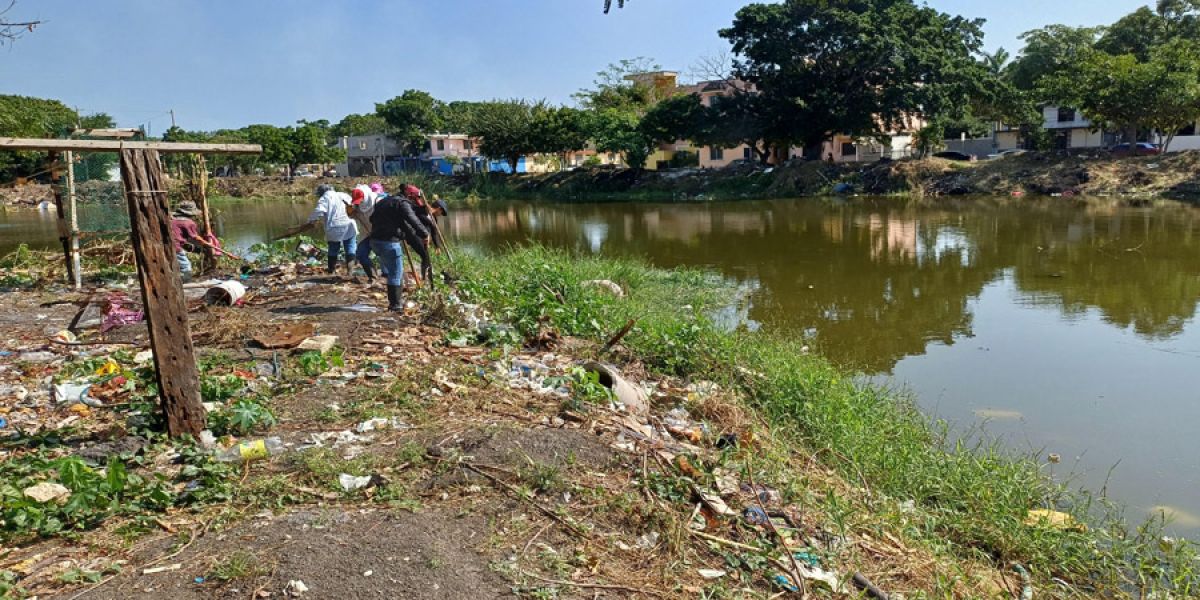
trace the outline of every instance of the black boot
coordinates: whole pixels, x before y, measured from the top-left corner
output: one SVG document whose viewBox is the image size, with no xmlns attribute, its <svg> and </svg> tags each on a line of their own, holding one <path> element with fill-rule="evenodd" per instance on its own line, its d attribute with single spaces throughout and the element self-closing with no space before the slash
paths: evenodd
<svg viewBox="0 0 1200 600">
<path fill-rule="evenodd" d="M 373 283 L 376 277 L 374 267 L 370 262 L 363 265 L 364 272 L 366 276 L 369 283 Z"/>
<path fill-rule="evenodd" d="M 390 284 L 387 286 L 388 310 L 394 312 L 403 312 L 402 297 L 402 286 L 395 286 Z"/>
</svg>

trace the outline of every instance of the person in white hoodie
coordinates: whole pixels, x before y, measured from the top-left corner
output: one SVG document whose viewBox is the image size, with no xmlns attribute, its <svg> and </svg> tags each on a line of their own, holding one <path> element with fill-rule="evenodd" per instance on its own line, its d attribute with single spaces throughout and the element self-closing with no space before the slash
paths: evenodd
<svg viewBox="0 0 1200 600">
<path fill-rule="evenodd" d="M 381 183 L 374 183 L 369 186 L 362 184 L 357 185 L 352 192 L 349 213 L 356 223 L 358 231 L 356 258 L 363 269 L 368 281 L 368 285 L 373 284 L 376 278 L 374 265 L 371 255 L 372 251 L 369 239 L 371 228 L 370 218 L 373 213 L 376 202 L 386 196 Z"/>
<path fill-rule="evenodd" d="M 350 195 L 335 191 L 331 185 L 323 184 L 315 189 L 319 199 L 314 211 L 310 214 L 307 224 L 311 225 L 318 222 L 323 223 L 328 250 L 327 272 L 331 274 L 335 272 L 340 253 L 344 250 L 347 273 L 351 273 L 353 261 L 356 255 L 356 239 L 358 231 L 356 223 L 348 214 L 348 207 L 352 206 Z"/>
</svg>

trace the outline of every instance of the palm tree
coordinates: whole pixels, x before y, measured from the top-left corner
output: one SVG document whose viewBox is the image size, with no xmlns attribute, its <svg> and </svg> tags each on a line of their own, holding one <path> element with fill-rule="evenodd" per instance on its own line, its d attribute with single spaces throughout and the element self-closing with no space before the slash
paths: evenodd
<svg viewBox="0 0 1200 600">
<path fill-rule="evenodd" d="M 604 0 L 604 13 L 607 15 L 610 11 L 614 0 Z M 625 0 L 617 0 L 617 4 L 618 8 L 623 8 L 625 4 Z"/>
<path fill-rule="evenodd" d="M 1002 75 L 1011 57 L 1010 53 L 1001 47 L 991 54 L 983 52 L 983 64 L 992 74 L 997 76 Z"/>
</svg>

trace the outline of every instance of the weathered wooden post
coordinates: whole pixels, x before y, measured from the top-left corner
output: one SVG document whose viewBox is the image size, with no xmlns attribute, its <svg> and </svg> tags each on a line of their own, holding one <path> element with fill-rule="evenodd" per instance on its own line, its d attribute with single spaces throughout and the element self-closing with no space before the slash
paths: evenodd
<svg viewBox="0 0 1200 600">
<path fill-rule="evenodd" d="M 73 283 L 76 277 L 69 230 L 67 223 L 67 214 L 64 207 L 63 197 L 64 193 L 61 181 L 63 174 L 62 164 L 58 162 L 61 154 L 52 150 L 48 155 L 48 160 L 57 219 L 56 221 L 59 238 L 63 248 L 65 265 L 68 283 Z"/>
<path fill-rule="evenodd" d="M 192 198 L 201 214 L 200 233 L 208 242 L 213 240 L 213 232 L 206 190 L 207 190 L 208 177 L 205 157 L 201 154 L 191 155 L 190 166 L 189 183 Z M 204 260 L 201 272 L 207 272 L 216 268 L 216 254 L 213 249 L 208 246 L 203 247 Z"/>
<path fill-rule="evenodd" d="M 69 204 L 70 221 L 69 225 L 70 249 L 71 262 L 73 266 L 73 281 L 75 289 L 81 289 L 82 285 L 80 239 L 78 221 L 78 210 L 76 190 L 74 152 L 69 150 L 65 152 L 67 167 L 67 192 Z"/>
<path fill-rule="evenodd" d="M 125 149 L 120 152 L 121 172 L 131 223 L 131 239 L 134 248 L 160 397 L 168 431 L 172 437 L 187 434 L 198 437 L 205 428 L 206 418 L 200 395 L 199 376 L 187 319 L 187 307 L 171 235 L 171 226 L 165 181 L 156 150 Z"/>
</svg>

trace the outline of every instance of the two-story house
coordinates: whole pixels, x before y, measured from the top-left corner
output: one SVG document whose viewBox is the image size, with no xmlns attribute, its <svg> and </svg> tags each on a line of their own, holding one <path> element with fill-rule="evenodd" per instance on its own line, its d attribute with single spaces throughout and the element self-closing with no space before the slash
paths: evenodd
<svg viewBox="0 0 1200 600">
<path fill-rule="evenodd" d="M 1115 135 L 1096 128 L 1092 122 L 1083 116 L 1081 112 L 1071 108 L 1052 105 L 1047 105 L 1042 108 L 1043 121 L 1041 126 L 1052 134 L 1054 149 L 1098 148 L 1108 146 L 1115 142 Z M 1031 149 L 1031 141 L 1023 138 L 1021 127 L 998 123 L 995 134 L 995 143 L 997 151 L 1003 151 L 1017 149 Z"/>
</svg>

